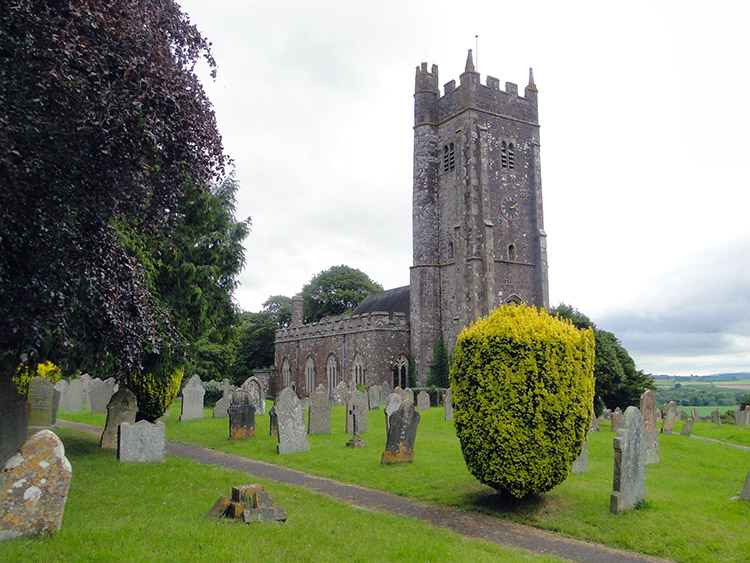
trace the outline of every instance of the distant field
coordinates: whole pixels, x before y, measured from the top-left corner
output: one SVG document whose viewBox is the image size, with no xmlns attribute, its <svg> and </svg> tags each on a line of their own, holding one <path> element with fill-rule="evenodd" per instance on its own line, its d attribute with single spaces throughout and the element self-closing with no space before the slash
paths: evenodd
<svg viewBox="0 0 750 563">
<path fill-rule="evenodd" d="M 717 387 L 743 389 L 750 389 L 750 378 L 746 378 L 734 380 L 718 381 L 714 379 L 703 379 L 699 377 L 698 378 L 674 379 L 655 379 L 654 382 L 657 388 L 672 388 L 676 383 L 680 383 L 682 387 L 705 386 L 709 386 L 712 384 Z"/>
<path fill-rule="evenodd" d="M 735 405 L 733 406 L 699 406 L 695 407 L 687 406 L 681 406 L 677 408 L 684 413 L 689 417 L 692 415 L 691 411 L 694 407 L 697 411 L 699 416 L 703 418 L 710 417 L 711 413 L 717 408 L 722 414 L 728 411 L 733 411 L 739 407 L 739 405 Z"/>
</svg>

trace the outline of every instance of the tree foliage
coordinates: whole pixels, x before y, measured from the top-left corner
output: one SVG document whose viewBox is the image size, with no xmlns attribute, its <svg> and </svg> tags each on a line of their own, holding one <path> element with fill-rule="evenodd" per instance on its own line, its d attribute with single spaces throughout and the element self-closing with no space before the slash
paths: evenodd
<svg viewBox="0 0 750 563">
<path fill-rule="evenodd" d="M 275 334 L 279 327 L 273 315 L 268 310 L 255 313 L 247 312 L 241 314 L 234 360 L 230 373 L 231 378 L 235 383 L 240 384 L 251 375 L 253 369 L 264 369 L 274 365 L 274 348 Z"/>
<path fill-rule="evenodd" d="M 450 374 L 455 426 L 468 469 L 481 482 L 519 498 L 547 491 L 563 481 L 569 474 L 574 460 L 580 454 L 591 423 L 594 392 L 594 343 L 591 329 L 579 330 L 570 324 L 528 307 L 504 306 L 460 333 L 455 348 L 455 358 Z"/>
<path fill-rule="evenodd" d="M 269 297 L 263 304 L 263 311 L 270 313 L 274 318 L 275 322 L 279 328 L 284 328 L 288 327 L 291 321 L 291 298 L 283 295 L 275 295 Z"/>
<path fill-rule="evenodd" d="M 316 322 L 326 316 L 340 315 L 352 311 L 364 298 L 373 293 L 383 291 L 383 287 L 369 278 L 366 274 L 356 269 L 343 265 L 332 267 L 316 275 L 308 284 L 304 286 L 301 293 L 304 300 L 304 310 L 303 314 L 305 322 Z"/>
<path fill-rule="evenodd" d="M 596 414 L 600 415 L 606 406 L 613 409 L 619 406 L 623 411 L 628 406 L 638 406 L 640 402 L 640 396 L 646 389 L 655 389 L 654 383 L 649 375 L 640 370 L 636 370 L 635 363 L 627 351 L 613 333 L 599 329 L 588 317 L 572 306 L 563 303 L 550 310 L 550 314 L 571 321 L 575 327 L 581 329 L 590 328 L 594 331 L 595 345 L 594 375 L 596 380 L 594 405 Z"/>
<path fill-rule="evenodd" d="M 444 338 L 443 332 L 440 331 L 437 342 L 433 351 L 433 357 L 429 367 L 429 372 L 426 383 L 429 386 L 433 386 L 446 389 L 449 385 L 449 375 L 451 360 Z"/>
<path fill-rule="evenodd" d="M 152 293 L 142 263 L 122 246 L 120 228 L 124 225 L 164 241 L 178 220 L 178 212 L 188 190 L 203 190 L 222 173 L 226 162 L 211 106 L 192 68 L 202 56 L 213 66 L 209 45 L 172 0 L 71 0 L 67 2 L 32 0 L 25 2 L 5 2 L 0 7 L 0 266 L 0 348 L 6 373 L 21 361 L 32 365 L 48 357 L 76 365 L 107 361 L 122 375 L 163 366 L 179 351 L 180 340 L 166 312 Z"/>
</svg>

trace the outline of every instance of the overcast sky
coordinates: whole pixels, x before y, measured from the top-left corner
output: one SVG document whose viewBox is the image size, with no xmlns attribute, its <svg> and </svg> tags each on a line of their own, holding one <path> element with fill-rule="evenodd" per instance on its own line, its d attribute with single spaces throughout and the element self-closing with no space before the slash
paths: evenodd
<svg viewBox="0 0 750 563">
<path fill-rule="evenodd" d="M 600 328 L 615 332 L 641 369 L 654 374 L 705 374 L 750 370 L 750 221 L 747 217 L 750 200 L 750 63 L 749 4 L 738 0 L 686 1 L 571 2 L 334 1 L 185 0 L 180 3 L 210 42 L 219 68 L 216 82 L 205 81 L 228 153 L 233 157 L 240 182 L 239 217 L 252 216 L 253 231 L 246 243 L 246 265 L 236 297 L 242 309 L 257 312 L 270 294 L 295 295 L 315 274 L 340 263 L 359 269 L 387 288 L 408 285 L 411 260 L 411 220 L 414 70 L 421 62 L 438 65 L 441 85 L 460 77 L 468 49 L 478 47 L 474 59 L 484 84 L 487 74 L 525 87 L 531 66 L 539 92 L 542 176 L 551 304 L 569 303 L 590 317 Z"/>
</svg>

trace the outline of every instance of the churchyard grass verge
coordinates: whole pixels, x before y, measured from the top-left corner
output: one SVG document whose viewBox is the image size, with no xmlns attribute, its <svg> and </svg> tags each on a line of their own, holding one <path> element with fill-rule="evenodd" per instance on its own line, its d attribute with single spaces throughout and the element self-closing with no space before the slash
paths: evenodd
<svg viewBox="0 0 750 563">
<path fill-rule="evenodd" d="M 239 561 L 458 561 L 558 561 L 553 557 L 539 556 L 464 537 L 411 519 L 356 509 L 343 502 L 300 488 L 254 478 L 243 473 L 205 465 L 168 455 L 164 464 L 126 464 L 118 462 L 113 451 L 99 449 L 97 437 L 63 428 L 57 428 L 73 468 L 73 477 L 61 530 L 54 535 L 23 538 L 0 543 L 0 558 L 3 562 L 40 561 Z M 204 516 L 219 496 L 228 494 L 232 486 L 255 482 L 265 485 L 274 501 L 285 508 L 289 518 L 285 524 L 257 525 L 249 526 L 237 521 L 208 519 Z"/>
<path fill-rule="evenodd" d="M 609 513 L 609 498 L 612 488 L 613 456 L 612 441 L 614 436 L 608 423 L 601 423 L 601 432 L 591 433 L 589 441 L 589 470 L 587 474 L 574 475 L 544 495 L 516 501 L 499 497 L 494 490 L 479 483 L 466 469 L 452 422 L 444 420 L 442 407 L 422 411 L 412 464 L 385 467 L 380 465 L 380 457 L 385 445 L 385 423 L 383 410 L 368 412 L 368 432 L 362 435 L 368 446 L 352 450 L 343 446 L 348 438 L 344 431 L 345 407 L 333 407 L 332 435 L 310 435 L 310 452 L 280 456 L 276 452 L 276 439 L 268 435 L 268 414 L 256 417 L 256 437 L 250 440 L 228 442 L 228 419 L 202 419 L 179 423 L 179 405 L 173 405 L 166 422 L 168 439 L 207 447 L 271 463 L 432 503 L 491 514 L 577 538 L 684 562 L 723 561 L 747 561 L 750 557 L 750 503 L 731 500 L 739 493 L 750 466 L 748 453 L 724 445 L 679 436 L 679 423 L 673 435 L 659 435 L 660 463 L 646 467 L 647 498 L 643 508 L 618 515 Z M 738 443 L 750 440 L 750 428 L 722 425 L 722 436 Z M 712 434 L 711 423 L 695 423 L 695 434 Z M 81 415 L 63 415 L 68 419 L 89 422 L 92 417 Z M 211 417 L 210 409 L 205 409 L 206 417 Z"/>
</svg>

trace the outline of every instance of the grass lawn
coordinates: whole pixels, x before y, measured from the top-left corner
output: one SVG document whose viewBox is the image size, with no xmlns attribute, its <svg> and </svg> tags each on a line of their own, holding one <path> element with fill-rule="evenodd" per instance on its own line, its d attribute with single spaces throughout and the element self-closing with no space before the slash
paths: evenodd
<svg viewBox="0 0 750 563">
<path fill-rule="evenodd" d="M 435 408 L 422 412 L 413 464 L 386 467 L 380 466 L 380 457 L 386 442 L 383 411 L 369 411 L 368 432 L 362 436 L 369 443 L 366 448 L 352 450 L 343 446 L 348 438 L 344 431 L 344 407 L 334 407 L 331 436 L 310 436 L 311 451 L 303 453 L 280 456 L 276 454 L 276 440 L 268 435 L 269 415 L 257 416 L 256 438 L 240 442 L 228 442 L 228 419 L 204 419 L 178 423 L 179 407 L 172 406 L 172 415 L 166 419 L 168 439 L 199 445 L 405 496 L 428 502 L 492 514 L 570 536 L 679 561 L 750 561 L 750 503 L 731 500 L 741 489 L 750 465 L 749 453 L 722 445 L 683 437 L 678 434 L 659 436 L 661 462 L 647 468 L 647 500 L 643 508 L 616 516 L 609 512 L 613 465 L 612 434 L 607 423 L 602 424 L 602 431 L 591 435 L 589 443 L 589 472 L 581 475 L 572 475 L 561 485 L 544 495 L 514 502 L 502 501 L 490 488 L 480 484 L 466 469 L 451 422 L 443 420 L 443 410 Z M 750 440 L 750 428 L 721 426 L 727 434 L 715 434 L 709 423 L 697 423 L 694 428 L 695 434 L 732 440 L 744 444 Z M 80 414 L 64 416 L 71 420 L 103 423 L 103 418 Z"/>
<path fill-rule="evenodd" d="M 164 464 L 122 464 L 112 450 L 100 450 L 95 436 L 58 427 L 73 468 L 73 477 L 61 530 L 53 535 L 0 542 L 0 562 L 55 561 L 418 561 L 558 561 L 553 557 L 539 556 L 472 539 L 407 518 L 360 510 L 347 504 L 301 488 L 252 478 L 245 474 L 196 463 L 169 455 Z M 261 482 L 279 506 L 285 506 L 289 519 L 285 524 L 257 525 L 249 526 L 237 521 L 207 519 L 204 515 L 220 495 L 228 495 L 233 485 L 247 484 Z"/>
<path fill-rule="evenodd" d="M 684 418 L 688 418 L 692 417 L 692 408 L 696 409 L 700 417 L 709 419 L 714 410 L 718 409 L 719 413 L 723 414 L 727 412 L 734 412 L 735 409 L 739 408 L 739 405 L 734 405 L 732 406 L 699 406 L 695 407 L 687 406 L 679 406 L 678 409 L 684 413 Z"/>
</svg>

